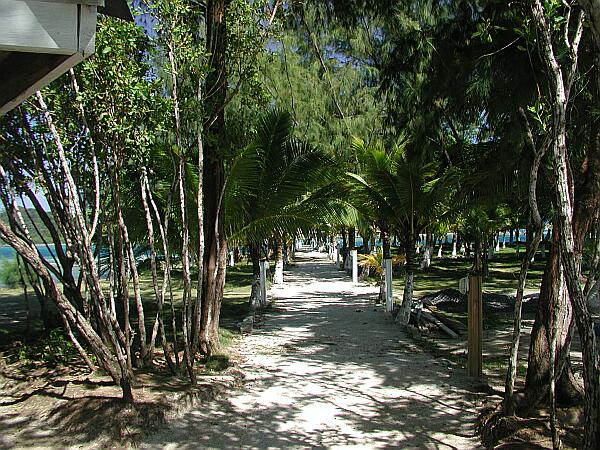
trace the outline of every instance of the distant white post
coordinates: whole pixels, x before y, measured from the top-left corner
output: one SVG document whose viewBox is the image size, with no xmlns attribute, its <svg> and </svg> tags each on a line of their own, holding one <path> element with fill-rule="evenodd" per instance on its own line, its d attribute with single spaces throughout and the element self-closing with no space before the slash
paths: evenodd
<svg viewBox="0 0 600 450">
<path fill-rule="evenodd" d="M 453 237 L 452 258 L 456 258 L 457 256 L 457 245 L 458 237 L 456 233 L 454 233 Z"/>
<path fill-rule="evenodd" d="M 260 286 L 260 303 L 263 307 L 267 305 L 266 281 L 266 276 L 268 261 L 266 260 L 260 260 L 260 276 L 259 280 Z"/>
<path fill-rule="evenodd" d="M 229 250 L 229 265 L 230 267 L 234 267 L 235 265 L 235 258 L 234 251 Z"/>
<path fill-rule="evenodd" d="M 385 296 L 386 312 L 393 312 L 393 298 L 392 277 L 392 273 L 393 265 L 391 259 L 383 259 L 384 267 L 384 274 L 385 292 Z"/>
<path fill-rule="evenodd" d="M 339 250 L 336 245 L 333 250 L 334 252 L 334 258 L 333 258 L 335 261 L 337 266 L 339 266 L 340 261 L 340 257 Z"/>
<path fill-rule="evenodd" d="M 358 282 L 358 267 L 357 254 L 357 250 L 351 250 L 352 266 L 352 282 L 355 284 L 359 283 Z"/>
</svg>

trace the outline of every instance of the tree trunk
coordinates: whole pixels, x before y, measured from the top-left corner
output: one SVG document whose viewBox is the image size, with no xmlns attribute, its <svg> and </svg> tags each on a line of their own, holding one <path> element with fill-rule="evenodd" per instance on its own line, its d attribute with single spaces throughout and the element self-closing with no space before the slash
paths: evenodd
<svg viewBox="0 0 600 450">
<path fill-rule="evenodd" d="M 130 353 L 130 342 L 123 333 L 116 319 L 109 314 L 105 298 L 97 273 L 96 264 L 78 194 L 65 153 L 60 136 L 53 123 L 51 116 L 40 92 L 36 91 L 36 96 L 46 122 L 56 147 L 61 176 L 60 187 L 55 186 L 51 188 L 56 196 L 50 196 L 49 202 L 57 220 L 62 220 L 61 227 L 71 232 L 71 239 L 78 243 L 80 267 L 91 295 L 97 307 L 97 322 L 102 336 L 110 342 L 116 357 L 116 367 L 113 357 L 90 324 L 69 302 L 65 300 L 37 254 L 29 248 L 22 246 L 22 242 L 8 230 L 4 230 L 0 221 L 0 236 L 23 256 L 43 281 L 46 290 L 56 303 L 60 310 L 84 338 L 115 382 L 119 380 L 123 390 L 123 398 L 128 401 L 132 400 L 130 381 L 132 377 Z M 45 161 L 48 155 L 43 155 L 38 162 L 38 172 L 43 173 L 46 180 L 53 181 L 45 171 Z M 70 195 L 64 195 L 60 190 L 66 188 Z M 60 214 L 68 210 L 70 214 Z M 51 182 L 47 186 L 50 190 Z"/>
<path fill-rule="evenodd" d="M 76 329 L 90 347 L 101 365 L 113 380 L 121 386 L 123 394 L 123 399 L 127 402 L 133 402 L 133 396 L 131 388 L 131 374 L 122 363 L 118 363 L 91 325 L 64 297 L 55 281 L 45 268 L 38 254 L 30 248 L 9 229 L 4 223 L 0 220 L 0 238 L 13 248 L 31 267 L 36 274 L 42 281 L 50 298 L 55 302 L 61 315 Z M 117 355 L 117 359 L 123 359 Z"/>
<path fill-rule="evenodd" d="M 411 311 L 414 286 L 414 268 L 416 263 L 415 258 L 415 238 L 411 231 L 406 236 L 404 243 L 404 247 L 406 259 L 406 270 L 404 291 L 402 303 L 400 309 L 396 318 L 396 322 L 404 325 L 408 325 Z"/>
<path fill-rule="evenodd" d="M 251 292 L 249 300 L 250 307 L 252 310 L 256 310 L 260 308 L 260 255 L 257 246 L 250 244 L 249 247 L 249 253 L 252 264 L 252 273 Z"/>
<path fill-rule="evenodd" d="M 539 168 L 549 145 L 549 141 L 543 143 L 539 150 L 536 146 L 527 116 L 522 108 L 519 108 L 519 114 L 524 125 L 527 140 L 534 153 L 534 159 L 530 170 L 528 196 L 532 224 L 528 230 L 533 233 L 525 258 L 522 262 L 519 277 L 519 281 L 516 295 L 514 311 L 513 340 L 512 342 L 505 386 L 504 410 L 506 414 L 513 415 L 515 411 L 513 392 L 517 373 L 519 345 L 520 341 L 522 304 L 529 266 L 543 236 L 543 225 L 537 202 L 537 184 Z M 554 390 L 551 395 L 554 399 Z"/>
<path fill-rule="evenodd" d="M 345 258 L 345 264 L 344 268 L 347 273 L 351 273 L 352 269 L 352 264 L 351 251 L 355 249 L 355 233 L 356 231 L 354 227 L 350 227 L 348 230 L 348 243 L 347 258 Z"/>
<path fill-rule="evenodd" d="M 569 360 L 569 352 L 572 335 L 571 328 L 573 324 L 573 314 L 560 261 L 558 228 L 554 227 L 552 246 L 547 261 L 542 282 L 536 315 L 531 334 L 525 389 L 526 404 L 533 409 L 548 402 L 548 387 L 550 383 L 549 373 L 549 346 L 547 337 L 553 326 L 554 305 L 560 304 L 558 322 L 556 348 L 556 359 L 559 363 L 556 370 L 558 382 L 557 401 L 564 404 L 573 404 L 583 399 L 583 392 L 577 384 L 570 385 L 570 381 L 575 381 L 572 375 Z"/>
<path fill-rule="evenodd" d="M 599 364 L 593 325 L 580 281 L 580 267 L 581 255 L 576 245 L 575 231 L 573 227 L 574 208 L 573 203 L 573 189 L 569 181 L 571 177 L 567 147 L 567 111 L 570 92 L 577 66 L 577 51 L 583 28 L 583 14 L 579 15 L 575 34 L 571 40 L 567 37 L 570 53 L 570 66 L 564 72 L 555 55 L 550 30 L 541 0 L 535 0 L 532 6 L 534 20 L 539 36 L 539 50 L 548 68 L 552 88 L 553 120 L 553 146 L 554 160 L 553 171 L 556 182 L 556 207 L 559 227 L 561 261 L 563 266 L 568 289 L 582 346 L 585 404 L 584 449 L 596 449 L 600 443 L 600 399 Z"/>
<path fill-rule="evenodd" d="M 182 301 L 182 328 L 184 361 L 192 385 L 196 383 L 196 377 L 193 369 L 194 357 L 191 340 L 192 318 L 192 302 L 189 245 L 189 231 L 186 195 L 186 173 L 185 166 L 187 157 L 182 140 L 182 128 L 180 116 L 179 97 L 178 89 L 179 83 L 177 76 L 178 71 L 174 51 L 174 45 L 171 39 L 169 43 L 168 55 L 171 66 L 172 90 L 173 109 L 174 113 L 177 150 L 176 177 L 179 196 L 179 211 L 182 229 L 181 255 L 183 284 Z"/>
<path fill-rule="evenodd" d="M 228 79 L 226 68 L 227 31 L 225 17 L 228 0 L 208 0 L 206 8 L 206 25 L 207 47 L 210 54 L 211 70 L 207 76 L 205 91 L 211 93 L 206 102 L 209 119 L 207 133 L 209 137 L 204 144 L 204 169 L 203 185 L 205 214 L 204 219 L 204 268 L 202 294 L 200 336 L 200 352 L 209 356 L 220 348 L 218 332 L 220 310 L 225 278 L 226 253 L 227 249 L 224 232 L 223 200 L 225 177 L 224 163 L 222 153 L 225 143 L 225 119 L 224 110 L 226 102 Z"/>
<path fill-rule="evenodd" d="M 339 270 L 343 270 L 346 266 L 346 260 L 348 256 L 347 239 L 345 226 L 341 228 L 342 244 L 341 252 L 342 260 L 342 265 Z"/>
<path fill-rule="evenodd" d="M 156 337 L 158 336 L 168 366 L 172 373 L 175 374 L 175 369 L 166 338 L 163 317 L 164 292 L 159 285 L 157 269 L 157 256 L 154 237 L 154 228 L 151 211 L 149 206 L 148 199 L 149 186 L 146 169 L 144 166 L 140 185 L 142 202 L 145 214 L 146 221 L 151 254 L 151 266 L 152 282 L 155 295 L 156 306 L 157 310 L 148 347 L 149 355 L 153 354 Z"/>
</svg>

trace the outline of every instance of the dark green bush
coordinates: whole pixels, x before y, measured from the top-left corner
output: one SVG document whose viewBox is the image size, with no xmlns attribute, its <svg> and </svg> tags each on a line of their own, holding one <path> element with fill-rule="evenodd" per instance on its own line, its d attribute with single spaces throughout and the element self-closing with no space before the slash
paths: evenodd
<svg viewBox="0 0 600 450">
<path fill-rule="evenodd" d="M 21 286 L 21 275 L 18 264 L 16 258 L 11 260 L 0 260 L 0 284 L 10 288 L 16 288 Z"/>
</svg>

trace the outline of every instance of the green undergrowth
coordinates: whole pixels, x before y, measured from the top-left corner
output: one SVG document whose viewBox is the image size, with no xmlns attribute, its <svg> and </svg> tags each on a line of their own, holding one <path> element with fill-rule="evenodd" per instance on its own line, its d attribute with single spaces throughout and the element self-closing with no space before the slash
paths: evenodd
<svg viewBox="0 0 600 450">
<path fill-rule="evenodd" d="M 15 341 L 15 345 L 6 352 L 6 358 L 9 363 L 17 362 L 21 362 L 27 365 L 31 365 L 37 362 L 41 362 L 51 366 L 68 363 L 79 357 L 78 353 L 72 343 L 62 329 L 57 328 L 50 331 L 50 333 L 30 343 Z"/>
<path fill-rule="evenodd" d="M 208 375 L 219 374 L 231 366 L 230 354 L 229 349 L 235 341 L 239 334 L 230 330 L 220 327 L 219 332 L 220 348 L 218 352 L 206 358 L 201 361 L 204 366 L 203 369 L 203 374 Z"/>
</svg>

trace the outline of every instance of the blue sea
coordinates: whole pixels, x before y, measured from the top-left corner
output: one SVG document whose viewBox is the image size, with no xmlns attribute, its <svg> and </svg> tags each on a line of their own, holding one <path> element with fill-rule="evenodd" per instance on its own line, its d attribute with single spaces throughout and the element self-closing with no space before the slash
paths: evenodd
<svg viewBox="0 0 600 450">
<path fill-rule="evenodd" d="M 14 260 L 16 253 L 12 247 L 8 246 L 0 246 L 0 264 L 2 264 L 2 261 L 9 260 Z M 49 248 L 42 244 L 36 246 L 41 256 L 45 258 L 50 259 L 55 255 L 55 251 L 51 246 L 49 250 Z"/>
<path fill-rule="evenodd" d="M 16 251 L 12 247 L 3 245 L 4 246 L 0 246 L 0 267 L 7 262 L 11 262 L 15 260 Z M 46 245 L 40 244 L 35 246 L 36 247 L 40 255 L 45 259 L 55 266 L 53 257 L 56 253 L 53 247 L 48 248 Z M 78 266 L 74 266 L 73 270 L 73 274 L 77 276 L 79 272 Z M 4 286 L 0 280 L 0 288 Z"/>
</svg>

